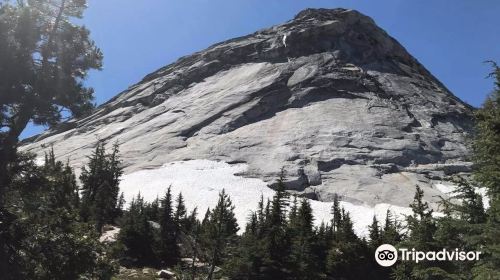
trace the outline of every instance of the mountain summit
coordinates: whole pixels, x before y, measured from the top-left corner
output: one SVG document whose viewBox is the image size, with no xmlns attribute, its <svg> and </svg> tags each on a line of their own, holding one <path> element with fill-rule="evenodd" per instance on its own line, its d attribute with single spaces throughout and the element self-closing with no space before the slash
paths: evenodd
<svg viewBox="0 0 500 280">
<path fill-rule="evenodd" d="M 58 158 L 68 159 L 74 167 L 81 167 L 99 139 L 109 144 L 119 143 L 126 174 L 158 168 L 168 163 L 191 160 L 206 160 L 248 165 L 236 175 L 264 180 L 272 185 L 283 167 L 286 172 L 286 188 L 315 200 L 331 201 L 335 192 L 350 203 L 374 206 L 383 203 L 405 206 L 412 200 L 416 183 L 423 188 L 429 201 L 441 193 L 439 186 L 448 174 L 470 171 L 465 140 L 472 124 L 471 108 L 452 94 L 395 40 L 374 23 L 372 19 L 356 11 L 343 9 L 306 9 L 286 23 L 214 45 L 204 50 L 185 57 L 148 75 L 141 81 L 99 107 L 89 117 L 69 121 L 51 130 L 27 140 L 21 149 L 42 155 L 52 145 Z"/>
</svg>

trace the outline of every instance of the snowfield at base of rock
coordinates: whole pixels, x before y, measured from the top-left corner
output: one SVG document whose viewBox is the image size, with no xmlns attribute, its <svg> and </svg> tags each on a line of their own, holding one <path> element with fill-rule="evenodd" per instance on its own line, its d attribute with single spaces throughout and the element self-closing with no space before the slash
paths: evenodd
<svg viewBox="0 0 500 280">
<path fill-rule="evenodd" d="M 187 208 L 191 210 L 197 207 L 198 211 L 198 218 L 202 218 L 207 208 L 213 209 L 217 202 L 219 193 L 224 189 L 235 205 L 235 213 L 242 233 L 250 213 L 256 210 L 261 196 L 266 200 L 274 195 L 275 191 L 268 187 L 266 183 L 260 179 L 246 178 L 237 175 L 246 171 L 248 165 L 242 164 L 235 164 L 206 160 L 191 160 L 167 163 L 160 168 L 134 172 L 123 176 L 120 184 L 120 188 L 128 204 L 140 192 L 145 201 L 150 202 L 165 195 L 167 188 L 171 186 L 173 197 L 176 198 L 179 192 L 182 192 Z M 362 236 L 366 236 L 374 214 L 375 213 L 380 222 L 384 220 L 388 208 L 401 219 L 412 212 L 409 208 L 390 205 L 385 203 L 377 204 L 374 208 L 363 205 L 356 205 L 342 201 L 340 203 L 350 214 L 354 222 L 354 228 L 356 233 Z M 315 219 L 315 224 L 319 225 L 322 221 L 329 222 L 331 218 L 330 211 L 332 203 L 310 200 Z"/>
</svg>

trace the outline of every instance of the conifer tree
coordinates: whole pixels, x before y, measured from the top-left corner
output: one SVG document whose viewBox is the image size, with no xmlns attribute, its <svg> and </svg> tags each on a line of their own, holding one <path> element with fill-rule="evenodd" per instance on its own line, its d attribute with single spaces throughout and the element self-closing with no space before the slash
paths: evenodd
<svg viewBox="0 0 500 280">
<path fill-rule="evenodd" d="M 296 222 L 298 208 L 298 204 L 297 197 L 295 196 L 293 196 L 293 201 L 292 201 L 288 216 L 288 218 L 290 225 L 292 228 L 296 226 L 295 224 Z"/>
<path fill-rule="evenodd" d="M 198 212 L 197 207 L 195 207 L 190 213 L 187 217 L 186 220 L 185 227 L 185 231 L 189 233 L 196 229 L 198 226 L 199 228 L 199 222 L 197 218 Z"/>
<path fill-rule="evenodd" d="M 326 270 L 326 263 L 328 252 L 330 249 L 332 241 L 332 236 L 331 231 L 329 225 L 322 222 L 316 230 L 316 240 L 314 246 L 314 251 L 317 258 L 317 262 L 318 262 L 317 266 L 319 271 L 324 274 Z"/>
<path fill-rule="evenodd" d="M 331 212 L 332 218 L 331 223 L 332 231 L 334 232 L 338 231 L 339 227 L 340 227 L 341 219 L 342 219 L 340 206 L 339 199 L 338 195 L 335 193 L 333 198 L 333 202 Z"/>
<path fill-rule="evenodd" d="M 340 208 L 338 217 L 334 218 L 336 231 L 333 232 L 333 237 L 332 244 L 328 253 L 326 264 L 326 269 L 329 275 L 335 279 L 342 278 L 362 279 L 367 277 L 367 271 L 366 269 L 367 263 L 365 254 L 366 252 L 365 244 L 355 235 L 352 222 L 349 214 L 342 208 Z M 336 208 L 334 212 L 338 212 Z"/>
<path fill-rule="evenodd" d="M 98 231 L 101 232 L 104 224 L 113 222 L 113 219 L 117 210 L 119 189 L 119 179 L 122 174 L 122 169 L 120 160 L 118 154 L 118 144 L 113 145 L 112 153 L 107 154 L 105 150 L 104 143 L 99 142 L 96 147 L 92 155 L 90 156 L 88 165 L 83 168 L 80 177 L 82 184 L 81 214 L 84 220 L 94 222 Z"/>
<path fill-rule="evenodd" d="M 381 241 L 380 226 L 379 228 L 378 221 L 375 215 L 373 217 L 372 223 L 369 227 L 369 231 L 370 245 L 372 248 L 377 248 L 378 246 L 382 244 Z"/>
<path fill-rule="evenodd" d="M 160 225 L 159 248 L 159 253 L 158 251 L 159 258 L 162 264 L 167 265 L 173 265 L 177 263 L 179 258 L 179 249 L 177 245 L 176 234 L 177 230 L 172 203 L 171 187 L 169 187 L 164 197 L 161 201 L 160 216 Z"/>
<path fill-rule="evenodd" d="M 9 183 L 9 166 L 15 161 L 18 139 L 21 133 L 30 121 L 36 124 L 55 125 L 61 120 L 63 110 L 75 117 L 79 117 L 89 112 L 92 108 L 93 89 L 84 87 L 83 81 L 90 69 L 101 69 L 102 54 L 90 38 L 88 29 L 75 23 L 74 19 L 81 18 L 86 7 L 86 0 L 20 0 L 18 1 L 2 1 L 0 8 L 0 206 L 1 208 L 6 187 Z"/>
<path fill-rule="evenodd" d="M 187 212 L 186 207 L 184 203 L 184 199 L 182 195 L 182 193 L 179 193 L 176 199 L 176 210 L 174 216 L 174 220 L 177 226 L 178 230 L 178 233 L 181 229 L 185 229 L 187 216 L 186 218 Z"/>
<path fill-rule="evenodd" d="M 469 199 L 462 199 L 457 203 L 456 197 L 468 197 L 470 194 L 469 190 L 465 191 L 468 187 L 463 188 L 459 187 L 453 193 L 451 197 L 442 201 L 441 206 L 444 207 L 444 216 L 437 218 L 436 223 L 437 228 L 434 237 L 437 245 L 448 250 L 454 250 L 459 247 L 461 250 L 468 251 L 480 250 L 478 244 L 482 230 L 483 225 L 471 223 L 472 220 L 477 220 L 468 214 L 476 212 L 474 210 L 468 209 L 467 205 L 471 206 L 476 199 L 472 197 L 472 201 L 466 201 Z M 441 278 L 473 279 L 472 271 L 473 263 L 467 262 L 446 261 L 444 262 L 434 263 L 435 267 L 429 271 L 422 271 L 419 273 L 429 277 L 437 278 L 435 274 L 439 273 L 447 276 Z M 458 185 L 463 184 L 457 182 Z M 474 205 L 472 208 L 476 208 Z"/>
<path fill-rule="evenodd" d="M 45 155 L 45 162 L 42 169 L 47 179 L 47 194 L 50 195 L 53 207 L 62 207 L 70 211 L 76 210 L 79 205 L 79 198 L 78 187 L 76 182 L 76 178 L 72 169 L 67 162 L 65 166 L 62 162 L 56 160 L 53 149 L 51 149 L 48 154 Z"/>
<path fill-rule="evenodd" d="M 390 209 L 387 209 L 386 214 L 384 225 L 380 233 L 381 237 L 381 243 L 386 244 L 397 244 L 402 241 L 404 237 L 401 233 L 401 226 L 397 219 L 393 217 L 391 212 Z"/>
<path fill-rule="evenodd" d="M 408 228 L 410 232 L 408 240 L 414 248 L 421 250 L 429 250 L 433 249 L 435 245 L 434 238 L 434 234 L 436 230 L 435 222 L 432 216 L 433 211 L 428 205 L 428 203 L 423 201 L 423 197 L 424 193 L 422 189 L 417 185 L 415 194 L 413 202 L 410 205 L 413 214 L 408 216 L 407 219 Z"/>
<path fill-rule="evenodd" d="M 221 264 L 226 254 L 228 249 L 232 247 L 236 238 L 236 235 L 239 229 L 234 213 L 234 207 L 231 200 L 224 190 L 219 193 L 219 198 L 216 206 L 209 214 L 208 219 L 204 226 L 204 243 L 208 252 L 208 259 L 210 266 L 207 279 L 212 280 L 214 275 L 215 266 Z"/>
<path fill-rule="evenodd" d="M 285 190 L 284 179 L 284 172 L 282 171 L 277 185 L 276 192 L 271 201 L 266 207 L 265 216 L 266 214 L 265 235 L 264 234 L 266 250 L 268 255 L 265 265 L 269 268 L 269 277 L 277 279 L 284 278 L 288 272 L 286 271 L 290 246 L 289 237 L 287 233 L 287 223 L 286 210 L 289 204 L 288 195 Z"/>
<path fill-rule="evenodd" d="M 114 210 L 116 210 L 114 215 L 114 219 L 116 219 L 122 216 L 123 214 L 125 203 L 124 193 L 122 192 L 121 192 L 119 197 L 118 197 L 116 209 Z"/>
<path fill-rule="evenodd" d="M 132 200 L 128 209 L 124 216 L 121 226 L 121 229 L 118 238 L 119 242 L 125 246 L 125 264 L 131 265 L 131 264 L 140 266 L 147 265 L 155 265 L 156 263 L 153 247 L 153 232 L 146 215 L 145 211 L 145 202 L 139 193 L 137 197 Z"/>
<path fill-rule="evenodd" d="M 474 177 L 480 186 L 486 188 L 490 206 L 487 212 L 488 216 L 482 236 L 484 245 L 483 256 L 474 271 L 475 276 L 479 279 L 496 279 L 500 278 L 500 67 L 495 63 L 491 61 L 493 68 L 490 77 L 494 78 L 494 89 L 480 109 L 475 112 L 476 124 L 476 134 L 473 143 L 473 157 L 475 164 Z"/>
<path fill-rule="evenodd" d="M 263 263 L 265 252 L 264 243 L 260 237 L 261 227 L 259 223 L 258 213 L 252 213 L 247 224 L 244 232 L 236 249 L 232 254 L 231 258 L 224 264 L 224 270 L 231 279 L 251 280 L 252 279 L 266 279 L 266 272 L 263 268 Z"/>
<path fill-rule="evenodd" d="M 485 223 L 487 219 L 486 213 L 484 208 L 482 196 L 476 192 L 476 190 L 465 178 L 461 177 L 454 177 L 453 181 L 457 187 L 451 194 L 453 200 L 457 200 L 461 203 L 451 203 L 452 209 L 455 212 L 459 213 L 460 219 L 466 221 L 470 224 L 476 224 Z"/>
<path fill-rule="evenodd" d="M 437 230 L 436 222 L 432 216 L 433 211 L 423 199 L 424 192 L 417 184 L 414 199 L 410 205 L 412 211 L 412 215 L 407 216 L 406 220 L 408 229 L 408 237 L 400 244 L 407 248 L 414 248 L 421 251 L 435 251 L 438 247 L 435 240 L 435 234 Z M 425 260 L 417 264 L 407 262 L 398 264 L 395 270 L 397 277 L 395 278 L 403 279 L 407 277 L 418 279 L 447 279 L 442 277 L 447 274 L 444 270 L 433 263 Z"/>
<path fill-rule="evenodd" d="M 145 205 L 145 212 L 147 217 L 149 221 L 159 222 L 160 208 L 160 200 L 157 196 L 152 202 Z"/>
<path fill-rule="evenodd" d="M 315 238 L 313 228 L 313 222 L 314 218 L 312 213 L 312 209 L 309 202 L 305 199 L 302 199 L 300 206 L 296 211 L 297 212 L 294 216 L 294 223 L 289 223 L 292 230 L 290 254 L 291 270 L 294 279 L 318 279 L 319 270 L 317 257 L 314 253 L 314 248 Z"/>
</svg>

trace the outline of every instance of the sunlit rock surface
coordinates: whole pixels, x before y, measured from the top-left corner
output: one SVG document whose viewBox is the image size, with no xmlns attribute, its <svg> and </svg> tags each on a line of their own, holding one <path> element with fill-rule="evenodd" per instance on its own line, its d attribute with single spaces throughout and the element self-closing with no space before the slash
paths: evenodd
<svg viewBox="0 0 500 280">
<path fill-rule="evenodd" d="M 309 9 L 302 12 L 289 22 L 211 46 L 207 49 L 182 58 L 176 62 L 152 73 L 99 108 L 90 116 L 63 124 L 58 128 L 27 140 L 22 149 L 42 155 L 52 144 L 58 159 L 69 159 L 73 167 L 81 167 L 99 139 L 111 145 L 119 142 L 126 175 L 145 169 L 156 169 L 169 162 L 189 160 L 209 160 L 249 166 L 239 176 L 260 179 L 272 185 L 283 166 L 286 172 L 287 189 L 316 200 L 331 201 L 335 192 L 349 203 L 372 206 L 382 203 L 405 206 L 411 201 L 416 184 L 422 185 L 428 200 L 433 201 L 442 193 L 435 185 L 451 174 L 470 171 L 470 164 L 467 160 L 466 138 L 471 126 L 471 108 L 453 95 L 395 40 L 375 24 L 372 19 L 352 10 Z"/>
</svg>

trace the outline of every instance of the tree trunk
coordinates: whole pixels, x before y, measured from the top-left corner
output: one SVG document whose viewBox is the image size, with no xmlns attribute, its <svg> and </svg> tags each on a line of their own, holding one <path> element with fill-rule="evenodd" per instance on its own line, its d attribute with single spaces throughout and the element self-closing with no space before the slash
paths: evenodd
<svg viewBox="0 0 500 280">
<path fill-rule="evenodd" d="M 10 182 L 10 178 L 8 172 L 9 165 L 15 160 L 19 135 L 20 135 L 30 121 L 32 114 L 32 107 L 26 106 L 20 110 L 18 115 L 11 121 L 11 129 L 5 133 L 3 139 L 0 139 L 0 208 L 3 208 L 6 189 Z"/>
<path fill-rule="evenodd" d="M 220 245 L 219 237 L 217 237 L 214 248 L 213 247 L 212 259 L 209 274 L 207 278 L 208 280 L 212 280 L 213 278 L 213 274 L 215 269 L 217 258 L 218 252 L 220 249 Z"/>
<path fill-rule="evenodd" d="M 211 265 L 210 268 L 209 274 L 207 278 L 208 280 L 212 280 L 213 279 L 213 275 L 215 268 L 215 261 L 217 250 L 217 248 L 214 248 L 213 252 Z"/>
<path fill-rule="evenodd" d="M 193 246 L 192 245 L 193 251 L 193 257 L 191 265 L 191 280 L 195 280 L 196 271 L 195 264 L 197 257 L 198 254 L 197 253 L 198 248 L 197 243 L 198 241 L 197 234 L 194 239 Z"/>
</svg>

